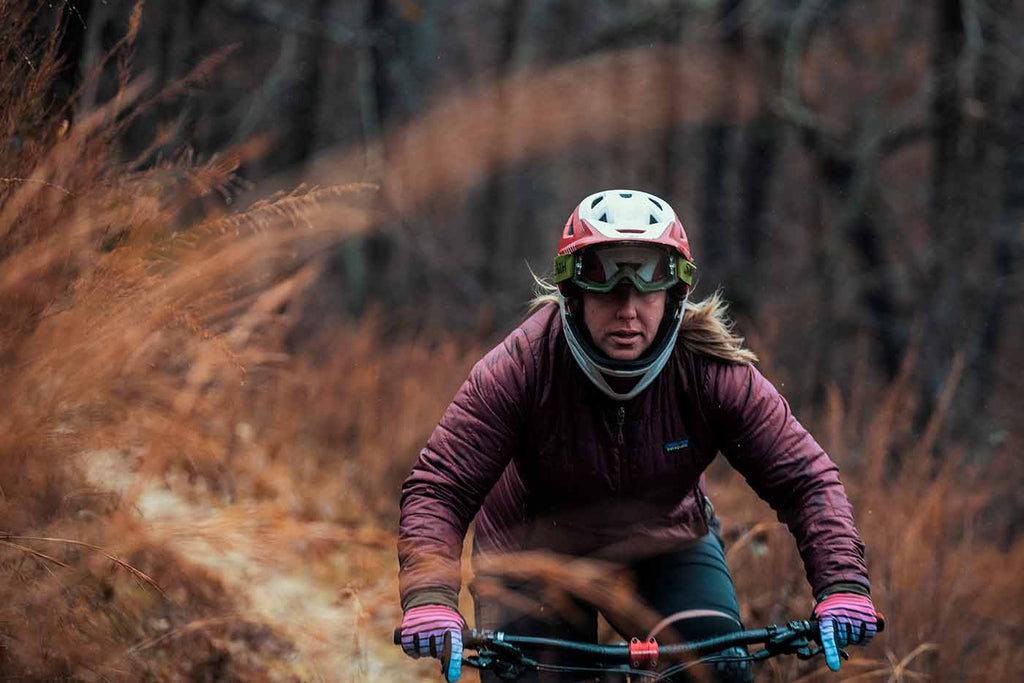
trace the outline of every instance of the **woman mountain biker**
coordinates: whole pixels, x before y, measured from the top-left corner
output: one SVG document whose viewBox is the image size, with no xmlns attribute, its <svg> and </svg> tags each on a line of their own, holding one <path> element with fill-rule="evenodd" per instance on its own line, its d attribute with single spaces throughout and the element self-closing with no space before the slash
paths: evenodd
<svg viewBox="0 0 1024 683">
<path fill-rule="evenodd" d="M 695 268 L 684 229 L 667 201 L 636 190 L 610 190 L 589 195 L 575 208 L 564 227 L 554 263 L 554 284 L 538 298 L 536 311 L 476 365 L 435 428 L 403 486 L 399 542 L 403 650 L 412 656 L 438 656 L 447 681 L 459 679 L 461 662 L 460 559 L 467 526 L 476 518 L 475 558 L 528 549 L 609 560 L 631 570 L 639 596 L 683 639 L 704 638 L 743 629 L 713 510 L 705 494 L 703 472 L 720 451 L 793 532 L 813 593 L 828 666 L 839 670 L 838 647 L 869 642 L 878 629 L 862 545 L 836 465 L 794 417 L 786 401 L 752 364 L 756 358 L 731 331 L 717 294 L 699 303 L 687 302 Z M 597 640 L 597 611 L 592 605 L 574 604 L 573 616 L 535 613 L 520 601 L 500 601 L 475 593 L 476 627 L 575 640 Z M 715 680 L 752 680 L 749 666 L 715 671 Z M 451 634 L 451 652 L 441 653 L 445 633 Z"/>
</svg>

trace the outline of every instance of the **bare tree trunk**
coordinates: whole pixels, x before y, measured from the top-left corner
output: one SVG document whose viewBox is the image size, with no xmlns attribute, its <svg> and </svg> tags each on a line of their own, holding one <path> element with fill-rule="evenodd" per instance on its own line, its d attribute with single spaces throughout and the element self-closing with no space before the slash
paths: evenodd
<svg viewBox="0 0 1024 683">
<path fill-rule="evenodd" d="M 745 150 L 742 165 L 742 182 L 741 189 L 743 200 L 739 221 L 740 230 L 748 263 L 755 267 L 761 262 L 765 222 L 765 214 L 770 201 L 771 181 L 776 167 L 778 146 L 784 133 L 782 123 L 774 112 L 769 98 L 774 98 L 781 86 L 782 36 L 773 33 L 765 37 L 762 43 L 764 58 L 760 60 L 760 73 L 761 89 L 760 114 L 748 127 Z M 743 43 L 737 41 L 737 49 L 742 48 Z"/>
<path fill-rule="evenodd" d="M 922 283 L 922 296 L 929 302 L 925 309 L 928 318 L 926 326 L 931 332 L 921 343 L 922 399 L 916 421 L 923 423 L 933 411 L 941 394 L 950 363 L 964 340 L 961 330 L 966 321 L 962 320 L 960 274 L 949 273 L 950 261 L 963 263 L 961 250 L 970 246 L 962 241 L 964 220 L 970 218 L 967 204 L 970 200 L 965 187 L 963 155 L 964 122 L 961 112 L 963 101 L 958 72 L 965 44 L 963 17 L 964 6 L 961 0 L 943 0 L 936 3 L 931 62 L 935 85 L 931 108 L 933 124 L 930 224 L 932 252 L 926 282 Z"/>
<path fill-rule="evenodd" d="M 746 127 L 740 169 L 739 191 L 740 201 L 737 219 L 739 245 L 744 269 L 751 275 L 743 280 L 750 284 L 743 290 L 742 307 L 748 315 L 756 315 L 759 299 L 757 293 L 768 274 L 764 268 L 763 247 L 767 216 L 770 207 L 772 184 L 780 145 L 786 130 L 770 103 L 780 90 L 781 82 L 783 36 L 773 31 L 764 37 L 759 46 L 763 51 L 763 57 L 758 60 L 760 87 L 759 115 Z M 739 59 L 752 48 L 737 26 L 727 37 L 726 43 Z M 722 21 L 727 22 L 739 13 L 742 3 L 738 0 L 723 4 Z"/>
<path fill-rule="evenodd" d="M 380 124 L 384 124 L 390 115 L 393 108 L 393 89 L 388 76 L 388 64 L 392 56 L 394 39 L 388 35 L 387 28 L 390 23 L 390 17 L 387 0 L 369 0 L 367 15 L 367 24 L 370 29 L 381 33 L 381 38 L 372 42 L 369 48 L 373 67 L 373 86 L 376 120 Z"/>
<path fill-rule="evenodd" d="M 495 139 L 494 155 L 474 212 L 481 226 L 478 236 L 482 244 L 485 257 L 481 259 L 476 268 L 477 278 L 485 291 L 501 291 L 500 282 L 506 274 L 501 266 L 504 261 L 492 257 L 500 253 L 508 253 L 511 241 L 508 231 L 523 229 L 509 196 L 515 192 L 514 183 L 509 182 L 510 173 L 505 171 L 502 156 L 508 144 L 514 144 L 515 132 L 507 129 L 506 114 L 514 104 L 508 101 L 508 93 L 499 87 L 494 104 L 495 124 L 492 133 Z M 500 40 L 496 62 L 497 66 L 495 78 L 499 83 L 509 76 L 517 61 L 516 56 L 517 47 L 523 42 L 519 31 L 524 5 L 523 0 L 511 0 L 502 11 Z"/>
<path fill-rule="evenodd" d="M 948 265 L 947 259 L 957 250 L 956 227 L 964 215 L 962 204 L 960 150 L 963 122 L 960 110 L 962 98 L 958 80 L 957 68 L 964 45 L 963 7 L 961 0 L 944 0 L 936 4 L 932 61 L 935 88 L 932 103 L 933 131 L 932 147 L 933 153 L 931 210 L 932 250 L 929 283 L 925 283 L 924 296 L 930 298 L 928 327 L 935 333 L 924 344 L 921 355 L 925 382 L 920 420 L 930 414 L 941 392 L 949 361 L 955 352 L 955 340 L 950 337 L 953 332 L 954 317 L 958 315 L 956 279 L 943 272 Z"/>
<path fill-rule="evenodd" d="M 992 382 L 1002 361 L 997 357 L 998 345 L 1014 312 L 1008 306 L 1017 259 L 1013 235 L 1020 223 L 1005 211 L 1009 197 L 1004 181 L 1014 138 L 1019 142 L 1023 138 L 1019 120 L 1014 122 L 1011 96 L 1014 71 L 998 53 L 1000 21 L 1013 10 L 1006 0 L 994 0 L 987 4 L 988 16 L 971 11 L 968 15 L 965 67 L 959 70 L 970 78 L 971 93 L 967 108 L 975 114 L 966 117 L 964 155 L 967 168 L 963 184 L 967 187 L 960 225 L 953 228 L 961 235 L 957 245 L 951 237 L 951 258 L 974 252 L 964 263 L 978 263 L 978 275 L 960 277 L 962 307 L 970 313 L 967 338 L 964 343 L 967 359 L 963 390 L 967 403 L 987 414 Z M 974 415 L 964 412 L 959 415 L 961 429 L 988 430 Z M 976 237 L 965 248 L 962 235 L 965 230 Z M 1008 122 L 1009 139 L 1002 139 L 999 130 Z"/>
<path fill-rule="evenodd" d="M 935 94 L 932 102 L 933 130 L 932 217 L 931 221 L 937 244 L 942 244 L 950 222 L 947 210 L 956 205 L 957 169 L 958 151 L 962 121 L 960 113 L 961 98 L 957 75 L 957 67 L 964 42 L 964 27 L 962 21 L 962 5 L 960 0 L 943 0 L 936 4 L 932 64 L 935 83 Z"/>
<path fill-rule="evenodd" d="M 58 102 L 64 103 L 73 95 L 81 80 L 82 57 L 85 51 L 88 32 L 87 18 L 92 14 L 92 0 L 84 0 L 62 9 L 63 29 L 61 36 L 59 51 L 65 63 L 65 67 L 55 83 L 54 99 Z"/>
<path fill-rule="evenodd" d="M 320 78 L 325 40 L 323 31 L 299 38 L 292 63 L 292 73 L 284 97 L 284 105 L 279 114 L 285 133 L 275 151 L 275 164 L 284 167 L 299 167 L 307 161 L 316 148 L 317 128 L 317 114 L 321 89 Z M 309 10 L 310 24 L 323 26 L 330 0 L 314 0 Z"/>
<path fill-rule="evenodd" d="M 704 238 L 704 256 L 710 267 L 724 277 L 727 271 L 727 265 L 730 261 L 729 253 L 732 247 L 729 238 L 725 215 L 726 186 L 725 177 L 729 164 L 729 146 L 730 130 L 727 124 L 713 123 L 706 126 L 703 134 L 704 160 L 701 191 L 700 217 Z"/>
</svg>

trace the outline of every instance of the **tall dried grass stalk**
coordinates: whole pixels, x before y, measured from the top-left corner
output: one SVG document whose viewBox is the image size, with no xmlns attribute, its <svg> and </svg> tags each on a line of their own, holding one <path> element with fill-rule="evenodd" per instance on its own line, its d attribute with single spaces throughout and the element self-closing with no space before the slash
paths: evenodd
<svg viewBox="0 0 1024 683">
<path fill-rule="evenodd" d="M 109 679 L 192 679 L 225 652 L 219 642 L 250 650 L 280 638 L 264 625 L 224 623 L 215 637 L 187 625 L 219 623 L 239 607 L 217 578 L 153 543 L 133 511 L 135 493 L 88 495 L 76 454 L 103 447 L 146 453 L 140 472 L 158 475 L 179 470 L 210 486 L 249 487 L 262 496 L 293 493 L 256 466 L 241 469 L 241 484 L 224 474 L 242 418 L 265 404 L 260 393 L 289 358 L 284 339 L 296 317 L 279 313 L 279 306 L 299 310 L 326 248 L 373 225 L 373 213 L 344 206 L 350 196 L 370 189 L 362 186 L 299 189 L 228 217 L 218 208 L 194 231 L 180 221 L 191 202 L 212 192 L 230 192 L 238 164 L 261 147 L 250 145 L 203 162 L 188 153 L 144 171 L 118 160 L 118 138 L 128 121 L 155 102 L 184 93 L 217 64 L 211 60 L 168 90 L 146 97 L 147 84 L 127 78 L 141 4 L 136 4 L 117 66 L 121 87 L 114 98 L 68 123 L 66 108 L 46 109 L 43 104 L 60 66 L 56 56 L 57 35 L 35 36 L 30 3 L 8 3 L 0 46 L 7 64 L 19 64 L 0 84 L 0 121 L 6 153 L 0 161 L 0 396 L 7 408 L 0 417 L 0 570 L 6 579 L 0 589 L 0 636 L 19 643 L 0 657 L 0 674 L 35 678 L 92 675 Z M 251 657 L 229 657 L 228 675 L 248 679 L 288 648 L 275 645 L 255 668 Z M 167 624 L 169 635 L 151 631 L 154 620 Z M 111 661 L 110 651 L 130 653 L 126 661 Z M 309 510 L 311 503 L 300 492 L 295 506 Z M 57 548 L 43 552 L 33 547 L 41 542 Z"/>
</svg>

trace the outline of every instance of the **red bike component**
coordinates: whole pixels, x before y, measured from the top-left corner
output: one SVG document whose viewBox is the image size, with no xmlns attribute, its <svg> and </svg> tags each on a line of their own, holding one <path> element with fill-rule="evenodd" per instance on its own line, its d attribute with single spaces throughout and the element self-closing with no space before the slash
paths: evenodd
<svg viewBox="0 0 1024 683">
<path fill-rule="evenodd" d="M 654 637 L 650 637 L 647 641 L 641 641 L 634 637 L 629 644 L 629 650 L 631 666 L 636 669 L 654 669 L 657 665 L 659 652 L 658 645 Z"/>
</svg>

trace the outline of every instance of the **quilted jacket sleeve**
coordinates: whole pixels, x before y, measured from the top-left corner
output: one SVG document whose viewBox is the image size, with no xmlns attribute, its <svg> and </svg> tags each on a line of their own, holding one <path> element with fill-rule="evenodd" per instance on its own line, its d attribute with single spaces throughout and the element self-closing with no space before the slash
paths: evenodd
<svg viewBox="0 0 1024 683">
<path fill-rule="evenodd" d="M 525 333 L 519 328 L 478 362 L 442 416 L 402 488 L 399 539 L 400 589 L 403 609 L 419 603 L 425 593 L 430 595 L 429 601 L 456 607 L 461 583 L 460 557 L 467 528 L 509 462 L 522 427 L 533 375 L 531 351 Z"/>
<path fill-rule="evenodd" d="M 705 374 L 705 390 L 711 397 L 712 424 L 720 450 L 760 496 L 776 511 L 780 520 L 787 524 L 794 536 L 815 596 L 836 583 L 852 583 L 870 589 L 863 546 L 855 525 L 852 510 L 835 464 L 794 416 L 787 401 L 753 366 L 709 362 Z"/>
</svg>

